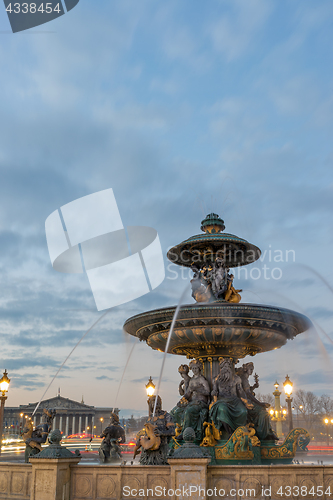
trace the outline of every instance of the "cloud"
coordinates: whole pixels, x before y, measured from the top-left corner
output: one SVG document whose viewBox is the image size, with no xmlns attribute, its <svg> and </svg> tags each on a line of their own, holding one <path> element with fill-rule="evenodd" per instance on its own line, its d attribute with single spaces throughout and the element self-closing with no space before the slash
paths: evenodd
<svg viewBox="0 0 333 500">
<path fill-rule="evenodd" d="M 333 317 L 333 310 L 323 307 L 314 307 L 308 309 L 308 314 L 316 319 L 329 319 Z"/>
<path fill-rule="evenodd" d="M 306 372 L 308 373 L 298 375 L 298 383 L 300 387 L 305 387 L 309 388 L 306 390 L 314 391 L 318 385 L 319 384 L 323 384 L 327 386 L 327 390 L 329 387 L 329 383 L 328 381 L 329 380 L 325 381 L 325 376 L 322 371 L 323 370 L 313 370 L 315 371 Z M 329 372 L 326 372 L 326 376 L 327 376 Z"/>
<path fill-rule="evenodd" d="M 220 12 L 215 21 L 206 27 L 206 34 L 211 37 L 213 46 L 215 50 L 223 55 L 225 59 L 229 62 L 244 56 L 249 52 L 253 51 L 261 37 L 263 31 L 273 10 L 272 5 L 260 0 L 255 0 L 250 3 L 246 3 L 241 0 L 236 0 L 229 4 L 221 2 Z"/>
</svg>

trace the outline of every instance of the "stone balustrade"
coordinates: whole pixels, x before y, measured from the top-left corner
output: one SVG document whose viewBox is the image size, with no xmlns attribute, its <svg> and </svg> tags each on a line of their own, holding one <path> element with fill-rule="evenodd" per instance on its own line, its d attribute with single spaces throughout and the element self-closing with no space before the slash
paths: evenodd
<svg viewBox="0 0 333 500">
<path fill-rule="evenodd" d="M 182 500 L 190 498 L 194 500 L 278 500 L 285 499 L 302 500 L 316 499 L 327 500 L 333 497 L 333 466 L 314 465 L 310 466 L 299 465 L 245 466 L 209 466 L 206 459 L 170 459 L 170 466 L 112 465 L 86 465 L 77 463 L 79 459 L 41 459 L 33 458 L 30 464 L 0 463 L 0 500 L 131 500 L 143 498 L 149 500 Z M 330 487 L 330 493 L 325 494 Z"/>
</svg>

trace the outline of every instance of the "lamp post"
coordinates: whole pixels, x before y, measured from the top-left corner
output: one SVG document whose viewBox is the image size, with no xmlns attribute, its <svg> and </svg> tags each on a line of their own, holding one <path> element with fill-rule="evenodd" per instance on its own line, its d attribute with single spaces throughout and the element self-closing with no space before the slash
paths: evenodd
<svg viewBox="0 0 333 500">
<path fill-rule="evenodd" d="M 147 384 L 145 385 L 148 398 L 147 402 L 148 404 L 149 412 L 149 416 L 151 415 L 150 404 L 150 400 L 154 394 L 155 390 L 155 386 L 151 377 L 150 375 L 150 377 Z"/>
<path fill-rule="evenodd" d="M 4 412 L 5 402 L 7 398 L 6 394 L 8 391 L 10 380 L 8 377 L 8 372 L 7 374 L 6 368 L 1 379 L 0 380 L 0 390 L 1 394 L 0 398 L 1 400 L 0 415 L 0 453 L 1 455 L 2 437 L 3 432 Z"/>
<path fill-rule="evenodd" d="M 103 430 L 102 427 L 104 419 L 103 417 L 100 418 L 101 426 L 101 431 L 100 433 L 101 435 Z"/>
<path fill-rule="evenodd" d="M 298 428 L 300 426 L 299 417 L 299 411 L 302 415 L 303 411 L 303 405 L 300 405 L 296 407 L 297 417 L 297 424 Z"/>
<path fill-rule="evenodd" d="M 290 380 L 288 375 L 287 375 L 284 384 L 283 382 L 284 390 L 286 395 L 286 399 L 288 410 L 289 431 L 289 432 L 293 429 L 293 425 L 292 414 L 291 404 L 293 400 L 291 396 L 293 389 L 293 384 Z"/>
<path fill-rule="evenodd" d="M 283 436 L 282 429 L 282 420 L 284 419 L 281 415 L 281 410 L 280 397 L 281 393 L 278 389 L 279 385 L 277 381 L 274 383 L 275 390 L 273 394 L 275 398 L 275 411 L 273 410 L 272 420 L 276 420 L 276 433 L 279 439 Z"/>
<path fill-rule="evenodd" d="M 326 426 L 326 434 L 327 442 L 327 446 L 329 446 L 329 441 L 328 426 L 329 420 L 330 419 L 326 418 L 325 417 L 324 422 Z"/>
<path fill-rule="evenodd" d="M 330 437 L 329 433 L 329 429 L 328 425 L 330 422 L 332 427 L 333 423 L 333 418 L 330 419 L 330 421 L 327 417 L 326 419 L 325 417 L 324 422 L 326 426 L 326 432 L 327 442 L 327 446 L 329 446 L 329 437 Z"/>
</svg>

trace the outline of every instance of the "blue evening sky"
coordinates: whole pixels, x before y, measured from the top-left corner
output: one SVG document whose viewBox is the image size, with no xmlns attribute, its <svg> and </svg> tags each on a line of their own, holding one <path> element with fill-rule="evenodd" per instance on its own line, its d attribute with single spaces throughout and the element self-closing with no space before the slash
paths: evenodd
<svg viewBox="0 0 333 500">
<path fill-rule="evenodd" d="M 252 267 L 282 267 L 282 279 L 238 279 L 236 286 L 244 289 L 243 301 L 275 304 L 297 310 L 311 316 L 318 330 L 302 335 L 277 352 L 258 355 L 253 361 L 261 382 L 261 393 L 273 392 L 275 379 L 282 382 L 288 373 L 296 388 L 331 394 L 333 339 L 332 323 L 333 165 L 332 133 L 333 117 L 333 1 L 273 0 L 170 0 L 163 2 L 148 0 L 81 0 L 73 10 L 58 19 L 28 31 L 12 34 L 4 7 L 0 5 L 0 321 L 2 369 L 7 368 L 12 381 L 8 401 L 10 406 L 37 401 L 67 354 L 98 316 L 86 276 L 60 274 L 52 269 L 46 245 L 44 223 L 49 214 L 67 202 L 103 189 L 113 188 L 124 224 L 153 226 L 159 233 L 164 254 L 171 246 L 200 231 L 200 220 L 213 209 L 225 220 L 227 231 L 243 237 L 267 251 L 265 259 Z M 46 396 L 54 396 L 60 386 L 62 395 L 94 405 L 146 411 L 144 384 L 151 375 L 157 382 L 162 356 L 141 343 L 134 348 L 117 402 L 115 397 L 133 341 L 122 334 L 122 325 L 129 316 L 149 309 L 177 304 L 189 278 L 186 273 L 176 279 L 168 266 L 166 279 L 161 286 L 147 296 L 112 310 L 78 347 Z M 168 356 L 160 391 L 166 410 L 177 402 L 178 365 L 185 362 L 184 357 Z M 269 262 L 268 250 L 295 250 L 295 262 Z"/>
</svg>

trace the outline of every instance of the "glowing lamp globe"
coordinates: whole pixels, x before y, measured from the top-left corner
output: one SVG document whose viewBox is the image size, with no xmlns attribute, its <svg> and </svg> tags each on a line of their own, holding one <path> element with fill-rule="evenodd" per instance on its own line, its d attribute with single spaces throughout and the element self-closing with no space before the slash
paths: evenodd
<svg viewBox="0 0 333 500">
<path fill-rule="evenodd" d="M 10 379 L 8 378 L 8 374 L 6 370 L 5 371 L 1 379 L 0 380 L 0 390 L 2 393 L 3 396 L 6 392 L 8 392 L 9 385 L 10 383 Z"/>
<path fill-rule="evenodd" d="M 290 380 L 288 375 L 287 374 L 286 379 L 283 385 L 284 385 L 284 390 L 286 395 L 289 397 L 291 396 L 293 389 L 293 384 Z"/>
<path fill-rule="evenodd" d="M 152 397 L 154 395 L 155 387 L 154 383 L 153 382 L 151 377 L 150 377 L 147 384 L 146 385 L 146 389 L 147 395 L 148 397 Z"/>
</svg>

